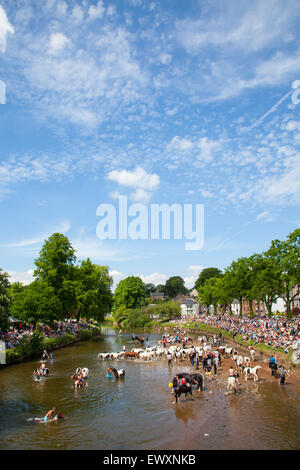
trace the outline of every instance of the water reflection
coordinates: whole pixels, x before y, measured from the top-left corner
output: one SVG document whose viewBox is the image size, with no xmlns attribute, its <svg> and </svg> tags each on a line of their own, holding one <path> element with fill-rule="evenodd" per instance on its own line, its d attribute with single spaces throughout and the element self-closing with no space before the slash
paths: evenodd
<svg viewBox="0 0 300 470">
<path fill-rule="evenodd" d="M 299 428 L 300 423 L 299 394 L 292 386 L 281 386 L 277 383 L 259 383 L 243 382 L 242 393 L 237 396 L 225 396 L 226 386 L 218 377 L 209 383 L 206 379 L 204 392 L 193 391 L 193 397 L 183 397 L 177 405 L 172 404 L 174 398 L 168 385 L 173 375 L 181 371 L 189 371 L 189 366 L 176 365 L 170 370 L 165 360 L 151 363 L 130 361 L 109 361 L 113 367 L 126 370 L 125 380 L 107 379 L 108 361 L 98 360 L 97 353 L 107 351 L 121 351 L 124 343 L 128 351 L 132 346 L 131 333 L 114 336 L 112 330 L 106 330 L 109 335 L 57 351 L 49 377 L 40 382 L 33 382 L 31 373 L 37 367 L 37 361 L 29 362 L 0 370 L 0 449 L 179 449 L 264 448 L 268 449 L 285 448 L 294 449 L 300 447 Z M 64 423 L 45 425 L 38 425 L 26 422 L 27 418 L 43 416 L 53 405 L 67 417 Z M 88 367 L 90 371 L 88 388 L 74 389 L 70 377 L 77 367 Z M 154 344 L 159 336 L 149 333 L 149 343 Z"/>
</svg>

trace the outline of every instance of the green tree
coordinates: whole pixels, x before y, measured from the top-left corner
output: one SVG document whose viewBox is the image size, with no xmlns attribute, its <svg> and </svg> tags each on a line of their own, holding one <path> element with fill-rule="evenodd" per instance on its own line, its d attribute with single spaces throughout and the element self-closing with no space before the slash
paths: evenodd
<svg viewBox="0 0 300 470">
<path fill-rule="evenodd" d="M 114 298 L 114 304 L 116 309 L 121 306 L 125 306 L 127 308 L 136 308 L 140 307 L 146 303 L 146 295 L 145 286 L 141 278 L 133 276 L 130 276 L 120 281 L 115 291 Z"/>
<path fill-rule="evenodd" d="M 207 268 L 203 269 L 199 275 L 197 281 L 196 279 L 195 288 L 196 290 L 205 283 L 208 279 L 213 278 L 219 278 L 223 275 L 221 270 L 217 268 L 211 267 L 212 268 Z"/>
<path fill-rule="evenodd" d="M 151 314 L 159 317 L 159 319 L 163 321 L 167 321 L 175 318 L 179 318 L 181 314 L 181 310 L 180 307 L 177 302 L 172 301 L 168 301 L 163 303 L 158 304 L 151 308 Z"/>
<path fill-rule="evenodd" d="M 54 289 L 55 296 L 59 297 L 62 307 L 62 317 L 64 318 L 68 313 L 76 308 L 76 299 L 73 293 L 73 289 L 70 289 L 70 285 L 65 286 L 63 282 L 75 280 L 75 268 L 74 264 L 76 260 L 75 251 L 67 237 L 59 233 L 54 233 L 45 242 L 40 252 L 39 256 L 35 261 L 36 268 L 33 275 L 38 279 L 45 282 Z"/>
<path fill-rule="evenodd" d="M 155 292 L 156 289 L 154 284 L 150 283 L 149 284 L 145 284 L 145 288 L 146 294 L 149 298 L 150 294 L 151 293 Z"/>
<path fill-rule="evenodd" d="M 121 325 L 123 321 L 128 319 L 130 312 L 130 310 L 124 305 L 120 305 L 120 306 L 116 308 L 113 312 L 113 317 L 117 324 L 120 325 Z"/>
<path fill-rule="evenodd" d="M 50 286 L 44 281 L 36 280 L 17 294 L 11 307 L 11 313 L 25 322 L 35 325 L 39 322 L 42 322 L 52 324 L 54 320 L 59 320 L 61 309 L 61 304 L 59 299 L 55 294 L 54 288 Z"/>
<path fill-rule="evenodd" d="M 253 296 L 257 301 L 261 301 L 265 303 L 269 315 L 272 315 L 272 305 L 280 296 L 283 289 L 283 284 L 280 271 L 275 261 L 272 257 L 267 257 L 263 254 L 256 254 L 251 257 L 251 261 L 254 272 L 254 280 L 252 288 L 252 292 Z"/>
<path fill-rule="evenodd" d="M 9 281 L 9 277 L 7 273 L 5 272 L 0 268 L 0 329 L 2 329 L 6 330 L 7 326 L 8 316 L 9 309 L 11 304 L 11 297 L 9 291 L 10 284 Z"/>
<path fill-rule="evenodd" d="M 206 305 L 207 311 L 208 313 L 209 311 L 209 307 L 212 305 L 214 309 L 214 313 L 216 313 L 217 309 L 219 294 L 218 284 L 219 278 L 208 278 L 205 283 L 201 285 L 198 289 L 199 300 L 200 300 L 202 304 Z"/>
<path fill-rule="evenodd" d="M 250 314 L 253 314 L 252 305 L 253 295 L 252 288 L 254 280 L 254 276 L 253 269 L 250 262 L 248 258 L 243 257 L 232 262 L 230 266 L 225 269 L 226 283 L 230 293 L 231 297 L 238 299 L 240 306 L 240 316 L 243 312 L 243 299 L 247 299 L 249 301 L 250 309 Z"/>
<path fill-rule="evenodd" d="M 164 291 L 167 297 L 172 298 L 176 297 L 179 294 L 187 294 L 188 290 L 186 288 L 184 284 L 184 280 L 179 276 L 171 276 L 166 282 Z"/>
<path fill-rule="evenodd" d="M 88 319 L 96 319 L 99 323 L 103 321 L 106 314 L 110 313 L 113 303 L 113 298 L 111 289 L 113 281 L 112 277 L 109 274 L 109 270 L 108 266 L 100 266 L 92 263 L 89 258 L 82 262 L 77 272 L 78 276 L 77 293 L 77 301 L 78 317 L 82 316 Z"/>
<path fill-rule="evenodd" d="M 23 284 L 20 282 L 15 282 L 11 284 L 9 288 L 9 294 L 12 299 L 14 299 L 17 294 L 21 292 L 24 288 Z"/>
<path fill-rule="evenodd" d="M 300 278 L 300 229 L 296 229 L 295 231 L 288 235 L 287 240 L 282 241 L 278 240 L 273 240 L 270 247 L 265 254 L 266 257 L 273 261 L 276 266 L 282 282 L 282 293 L 281 295 L 285 301 L 286 307 L 286 312 L 287 316 L 291 316 L 291 301 L 299 294 Z M 292 292 L 294 286 L 297 286 Z"/>
</svg>

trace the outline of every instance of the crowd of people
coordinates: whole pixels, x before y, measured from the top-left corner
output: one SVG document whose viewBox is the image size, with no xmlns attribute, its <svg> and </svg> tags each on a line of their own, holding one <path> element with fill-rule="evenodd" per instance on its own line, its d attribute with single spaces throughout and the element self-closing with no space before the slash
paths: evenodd
<svg viewBox="0 0 300 470">
<path fill-rule="evenodd" d="M 216 328 L 231 332 L 234 338 L 238 334 L 242 336 L 243 340 L 247 341 L 252 340 L 254 344 L 262 343 L 275 348 L 282 348 L 287 354 L 292 349 L 300 349 L 300 318 L 287 319 L 284 317 L 273 317 L 257 318 L 238 316 L 231 316 L 227 314 L 221 315 L 212 315 L 200 314 L 198 318 L 199 323 L 203 323 Z"/>
<path fill-rule="evenodd" d="M 62 337 L 66 334 L 78 335 L 79 332 L 84 329 L 92 329 L 91 325 L 87 322 L 82 320 L 77 321 L 73 319 L 67 319 L 63 321 L 55 321 L 53 327 L 42 323 L 35 328 L 33 324 L 27 325 L 21 322 L 15 322 L 9 327 L 7 331 L 0 331 L 0 340 L 5 342 L 6 349 L 14 348 L 20 345 L 23 339 L 29 338 L 33 335 L 34 331 L 39 331 L 44 338 L 49 338 Z"/>
</svg>

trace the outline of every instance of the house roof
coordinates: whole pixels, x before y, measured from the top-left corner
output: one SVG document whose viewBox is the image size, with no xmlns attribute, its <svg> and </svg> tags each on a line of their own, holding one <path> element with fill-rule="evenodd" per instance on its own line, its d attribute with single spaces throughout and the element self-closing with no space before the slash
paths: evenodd
<svg viewBox="0 0 300 470">
<path fill-rule="evenodd" d="M 193 299 L 186 299 L 185 301 L 181 302 L 181 306 L 183 304 L 188 305 L 197 304 L 197 302 Z"/>
</svg>

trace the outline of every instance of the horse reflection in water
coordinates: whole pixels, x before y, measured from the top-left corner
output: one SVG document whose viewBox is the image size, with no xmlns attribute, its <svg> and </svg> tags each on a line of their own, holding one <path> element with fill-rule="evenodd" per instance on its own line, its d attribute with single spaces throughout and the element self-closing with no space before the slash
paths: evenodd
<svg viewBox="0 0 300 470">
<path fill-rule="evenodd" d="M 200 408 L 195 408 L 193 405 L 185 403 L 186 404 L 182 404 L 180 407 L 175 407 L 175 411 L 176 419 L 184 421 L 183 422 L 185 427 L 186 427 L 187 429 L 189 420 L 194 422 L 197 418 L 200 412 Z"/>
</svg>

